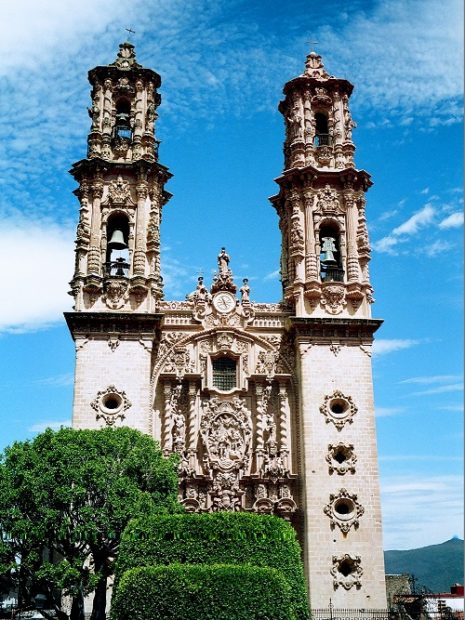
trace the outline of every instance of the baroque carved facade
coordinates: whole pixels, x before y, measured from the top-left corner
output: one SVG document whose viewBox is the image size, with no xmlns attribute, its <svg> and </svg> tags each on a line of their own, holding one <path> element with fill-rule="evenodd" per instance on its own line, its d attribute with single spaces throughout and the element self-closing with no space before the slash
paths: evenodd
<svg viewBox="0 0 465 620">
<path fill-rule="evenodd" d="M 329 75 L 316 52 L 308 55 L 304 73 L 286 84 L 280 109 L 285 121 L 284 169 L 271 202 L 278 214 L 282 238 L 281 269 L 283 300 L 272 304 L 252 302 L 249 281 L 235 282 L 231 259 L 223 247 L 216 258 L 217 270 L 210 283 L 199 277 L 196 288 L 181 301 L 164 300 L 160 260 L 160 224 L 163 206 L 171 197 L 164 187 L 172 174 L 159 161 L 155 125 L 160 98 L 158 74 L 137 64 L 133 45 L 124 42 L 114 63 L 90 70 L 92 105 L 87 157 L 74 165 L 71 172 L 79 185 L 75 193 L 80 201 L 75 270 L 70 289 L 76 304 L 66 318 L 77 347 L 73 423 L 76 428 L 129 425 L 157 438 L 165 454 L 179 454 L 179 498 L 188 512 L 247 511 L 281 516 L 294 524 L 301 540 L 312 607 L 326 607 L 331 599 L 335 606 L 357 609 L 380 609 L 386 606 L 371 371 L 372 336 L 381 322 L 371 319 L 373 297 L 368 268 L 370 251 L 365 215 L 365 193 L 371 184 L 369 174 L 355 168 L 349 99 L 353 85 Z"/>
</svg>

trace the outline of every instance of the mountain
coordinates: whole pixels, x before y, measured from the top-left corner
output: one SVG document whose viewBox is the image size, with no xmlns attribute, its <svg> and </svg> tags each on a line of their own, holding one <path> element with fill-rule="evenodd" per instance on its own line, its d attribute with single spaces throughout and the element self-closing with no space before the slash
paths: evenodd
<svg viewBox="0 0 465 620">
<path fill-rule="evenodd" d="M 407 573 L 415 576 L 418 589 L 422 586 L 433 592 L 449 592 L 450 586 L 456 583 L 464 584 L 464 540 L 453 538 L 443 543 L 410 550 L 388 550 L 384 552 L 386 574 L 398 574 Z"/>
</svg>

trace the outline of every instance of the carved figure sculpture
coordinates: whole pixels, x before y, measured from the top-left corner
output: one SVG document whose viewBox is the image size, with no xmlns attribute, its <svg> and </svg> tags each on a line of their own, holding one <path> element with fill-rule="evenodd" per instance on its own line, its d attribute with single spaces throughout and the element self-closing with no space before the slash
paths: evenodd
<svg viewBox="0 0 465 620">
<path fill-rule="evenodd" d="M 218 256 L 218 262 L 219 270 L 220 274 L 224 275 L 228 275 L 230 258 L 226 251 L 224 247 L 220 249 L 222 250 Z"/>
</svg>

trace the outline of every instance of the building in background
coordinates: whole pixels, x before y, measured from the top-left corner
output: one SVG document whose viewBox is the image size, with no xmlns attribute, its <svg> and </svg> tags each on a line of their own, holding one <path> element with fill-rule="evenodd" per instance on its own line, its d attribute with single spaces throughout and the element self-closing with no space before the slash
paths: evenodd
<svg viewBox="0 0 465 620">
<path fill-rule="evenodd" d="M 123 43 L 114 63 L 90 70 L 92 106 L 87 158 L 76 163 L 71 171 L 78 184 L 76 194 L 80 201 L 75 270 L 71 285 L 75 311 L 65 315 L 76 346 L 76 361 L 73 424 L 76 428 L 129 425 L 157 438 L 166 454 L 177 452 L 180 457 L 180 498 L 188 511 L 247 511 L 278 515 L 293 522 L 302 544 L 312 608 L 317 618 L 319 610 L 344 608 L 360 614 L 386 609 L 386 601 L 371 363 L 372 340 L 380 322 L 371 318 L 372 291 L 368 268 L 370 250 L 365 215 L 365 194 L 371 183 L 369 175 L 354 165 L 353 121 L 348 107 L 353 85 L 328 74 L 318 53 L 308 55 L 303 74 L 286 83 L 279 109 L 285 120 L 284 170 L 277 180 L 278 192 L 270 201 L 278 213 L 282 237 L 281 268 L 283 299 L 278 303 L 253 303 L 248 280 L 234 282 L 233 261 L 223 246 L 213 258 L 218 270 L 210 283 L 199 276 L 197 286 L 183 301 L 164 301 L 160 259 L 160 225 L 163 207 L 171 196 L 165 187 L 172 174 L 159 161 L 155 125 L 159 100 L 160 75 L 137 64 L 133 44 Z"/>
</svg>

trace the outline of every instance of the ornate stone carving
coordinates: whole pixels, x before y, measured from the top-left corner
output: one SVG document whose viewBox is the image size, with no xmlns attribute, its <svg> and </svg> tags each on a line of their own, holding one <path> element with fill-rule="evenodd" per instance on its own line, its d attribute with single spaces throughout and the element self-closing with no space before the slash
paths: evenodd
<svg viewBox="0 0 465 620">
<path fill-rule="evenodd" d="M 353 420 L 353 416 L 357 413 L 357 409 L 350 396 L 346 396 L 337 389 L 332 395 L 325 396 L 323 404 L 320 407 L 320 411 L 326 418 L 327 423 L 333 423 L 338 430 L 341 430 L 346 423 L 352 424 Z"/>
<path fill-rule="evenodd" d="M 206 462 L 210 470 L 218 470 L 224 472 L 236 470 L 242 470 L 249 464 L 249 451 L 251 436 L 251 426 L 250 413 L 246 410 L 243 400 L 239 397 L 235 397 L 230 401 L 220 401 L 216 396 L 202 402 L 203 412 L 200 428 L 200 432 L 206 451 Z"/>
<path fill-rule="evenodd" d="M 275 372 L 277 353 L 276 351 L 260 351 L 257 357 L 256 370 L 256 374 L 265 374 L 268 378 L 272 378 L 274 376 Z"/>
<path fill-rule="evenodd" d="M 330 494 L 329 503 L 324 507 L 323 511 L 330 519 L 330 525 L 333 530 L 337 525 L 343 533 L 347 534 L 351 527 L 358 528 L 359 524 L 359 518 L 364 514 L 364 508 L 358 503 L 356 494 L 350 494 L 346 489 L 342 488 L 337 494 Z"/>
<path fill-rule="evenodd" d="M 332 563 L 333 565 L 330 572 L 333 577 L 333 585 L 335 590 L 340 586 L 347 590 L 348 590 L 355 586 L 358 590 L 361 586 L 361 579 L 363 572 L 361 565 L 361 559 L 359 555 L 354 556 L 347 554 L 336 556 L 335 554 L 332 558 Z"/>
<path fill-rule="evenodd" d="M 168 373 L 175 373 L 179 381 L 187 373 L 195 371 L 195 361 L 191 359 L 189 351 L 185 348 L 174 348 L 171 352 L 164 365 L 163 372 Z"/>
<path fill-rule="evenodd" d="M 317 199 L 317 211 L 324 215 L 333 214 L 337 214 L 341 212 L 341 205 L 338 196 L 337 192 L 331 188 L 331 187 L 328 183 L 324 189 L 318 192 Z"/>
<path fill-rule="evenodd" d="M 125 392 L 119 390 L 113 385 L 109 385 L 106 389 L 98 392 L 95 398 L 90 404 L 93 409 L 97 412 L 96 419 L 104 419 L 107 426 L 113 426 L 118 419 L 122 421 L 125 419 L 125 411 L 131 407 L 131 403 L 127 397 Z"/>
<path fill-rule="evenodd" d="M 354 448 L 353 444 L 347 444 L 340 442 L 337 444 L 328 444 L 328 453 L 326 456 L 326 460 L 328 463 L 330 475 L 335 472 L 339 475 L 344 475 L 349 472 L 353 474 L 355 473 L 355 467 L 357 460 L 357 458 L 354 452 Z"/>
<path fill-rule="evenodd" d="M 320 303 L 329 313 L 335 315 L 341 313 L 347 305 L 345 288 L 342 284 L 332 283 L 324 283 L 322 287 Z"/>
<path fill-rule="evenodd" d="M 325 69 L 320 55 L 315 52 L 311 52 L 307 57 L 305 67 L 305 75 L 316 78 L 322 79 L 326 79 L 330 77 Z"/>
<path fill-rule="evenodd" d="M 337 357 L 340 352 L 342 348 L 340 344 L 338 343 L 331 343 L 330 347 L 329 347 L 332 353 Z"/>
<path fill-rule="evenodd" d="M 129 285 L 127 280 L 123 279 L 110 278 L 110 279 L 105 280 L 104 286 L 104 294 L 102 298 L 107 307 L 111 309 L 119 309 L 123 307 L 128 299 L 128 289 Z"/>
<path fill-rule="evenodd" d="M 134 204 L 133 200 L 132 200 L 129 182 L 125 180 L 119 175 L 116 180 L 111 181 L 108 187 L 108 201 L 113 205 L 118 205 L 133 206 Z"/>
</svg>

